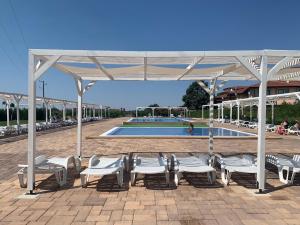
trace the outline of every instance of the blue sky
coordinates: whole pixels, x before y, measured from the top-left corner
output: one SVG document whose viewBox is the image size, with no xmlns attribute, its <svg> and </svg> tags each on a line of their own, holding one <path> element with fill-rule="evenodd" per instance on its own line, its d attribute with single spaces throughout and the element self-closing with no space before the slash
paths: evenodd
<svg viewBox="0 0 300 225">
<path fill-rule="evenodd" d="M 273 1 L 269 0 L 235 1 L 195 1 L 154 1 L 146 1 L 140 0 L 134 1 L 64 0 L 41 1 L 37 0 L 1 0 L 0 7 L 0 91 L 17 92 L 27 93 L 27 48 L 85 49 L 98 50 L 236 50 L 269 49 L 300 49 L 300 31 L 297 24 L 300 20 L 300 1 Z M 181 99 L 190 82 L 111 82 L 107 81 L 98 83 L 85 95 L 85 101 L 118 107 L 134 108 L 139 105 L 148 105 L 152 103 L 157 103 L 161 105 L 182 105 Z M 47 83 L 45 96 L 59 98 L 76 99 L 74 84 L 68 76 L 63 76 L 54 70 L 50 70 L 42 77 Z M 20 26 L 23 33 L 23 39 L 19 28 Z M 41 95 L 41 88 L 36 91 Z M 17 22 L 14 15 L 13 8 L 17 17 Z"/>
</svg>

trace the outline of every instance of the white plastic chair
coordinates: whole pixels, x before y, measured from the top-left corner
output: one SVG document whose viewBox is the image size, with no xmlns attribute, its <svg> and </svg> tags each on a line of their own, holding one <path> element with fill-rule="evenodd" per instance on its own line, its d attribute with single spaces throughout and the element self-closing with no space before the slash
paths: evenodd
<svg viewBox="0 0 300 225">
<path fill-rule="evenodd" d="M 202 154 L 198 156 L 177 157 L 173 154 L 172 153 L 171 164 L 172 165 L 174 165 L 175 176 L 174 179 L 176 186 L 177 186 L 180 181 L 182 177 L 183 172 L 196 173 L 207 173 L 208 179 L 208 181 L 212 184 L 215 182 L 216 178 L 216 171 L 214 167 L 213 169 L 213 158 L 212 158 L 207 154 Z"/>
<path fill-rule="evenodd" d="M 111 158 L 107 157 L 100 157 L 100 158 L 95 155 L 94 155 L 90 158 L 88 168 L 81 172 L 80 174 L 82 187 L 86 187 L 90 176 L 98 176 L 103 177 L 101 176 L 107 175 L 116 174 L 117 178 L 118 184 L 121 188 L 123 185 L 123 173 L 125 165 L 124 160 L 125 162 L 125 156 Z"/>
<path fill-rule="evenodd" d="M 136 155 L 133 160 L 133 168 L 131 172 L 131 185 L 134 186 L 136 181 L 137 176 L 140 174 L 144 175 L 147 174 L 165 174 L 166 182 L 169 186 L 169 177 L 168 162 L 166 156 L 150 157 L 144 157 Z"/>
<path fill-rule="evenodd" d="M 287 184 L 293 184 L 295 176 L 298 173 L 300 173 L 300 155 L 294 155 L 293 157 L 289 157 L 284 155 L 267 155 L 266 157 L 266 161 L 271 164 L 276 166 L 278 169 L 279 179 L 282 183 Z M 289 175 L 291 171 L 292 173 L 291 178 Z M 286 175 L 284 177 L 284 173 L 285 171 Z"/>
</svg>

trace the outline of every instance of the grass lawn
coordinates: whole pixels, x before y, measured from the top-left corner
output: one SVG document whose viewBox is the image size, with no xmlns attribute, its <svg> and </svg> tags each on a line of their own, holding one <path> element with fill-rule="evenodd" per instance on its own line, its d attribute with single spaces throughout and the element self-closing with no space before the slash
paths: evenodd
<svg viewBox="0 0 300 225">
<path fill-rule="evenodd" d="M 125 124 L 121 126 L 124 127 L 188 127 L 188 125 L 187 124 L 183 124 L 179 123 L 178 124 L 172 123 L 168 124 L 164 123 L 165 124 L 155 123 L 142 123 L 140 124 Z M 208 125 L 204 123 L 194 123 L 194 127 L 208 127 Z"/>
</svg>

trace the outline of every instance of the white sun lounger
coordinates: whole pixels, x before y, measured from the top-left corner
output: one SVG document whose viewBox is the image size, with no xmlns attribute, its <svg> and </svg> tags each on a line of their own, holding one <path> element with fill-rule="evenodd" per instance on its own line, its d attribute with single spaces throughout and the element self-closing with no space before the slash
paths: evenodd
<svg viewBox="0 0 300 225">
<path fill-rule="evenodd" d="M 226 185 L 228 185 L 230 181 L 231 175 L 231 174 L 235 172 L 244 173 L 258 174 L 257 173 L 256 157 L 255 157 L 251 155 L 243 154 L 244 155 L 231 156 L 227 157 L 223 157 L 219 155 L 216 156 L 218 156 L 217 160 L 220 164 L 221 168 L 221 174 L 222 182 Z"/>
<path fill-rule="evenodd" d="M 131 185 L 134 186 L 136 181 L 136 176 L 139 174 L 165 174 L 166 180 L 166 182 L 169 186 L 169 174 L 167 158 L 164 156 L 152 157 L 154 158 L 148 157 L 144 157 L 138 156 L 136 155 L 133 161 L 133 168 L 131 172 Z"/>
<path fill-rule="evenodd" d="M 107 175 L 116 174 L 118 183 L 118 184 L 121 188 L 123 184 L 123 174 L 125 163 L 124 165 L 125 156 L 109 158 L 110 157 L 102 157 L 98 158 L 95 154 L 90 158 L 88 168 L 81 172 L 80 174 L 82 187 L 86 187 L 90 176 L 99 176 L 101 177 Z"/>
<path fill-rule="evenodd" d="M 58 184 L 61 186 L 65 185 L 67 183 L 67 179 L 68 169 L 69 168 L 73 166 L 76 170 L 78 172 L 79 172 L 81 167 L 79 159 L 74 157 L 75 156 L 70 156 L 65 158 L 59 157 L 54 157 L 47 159 L 45 155 L 42 155 L 35 158 L 35 174 L 55 174 L 56 179 Z M 28 185 L 27 184 L 24 180 L 24 175 L 27 174 L 28 165 L 23 165 L 19 164 L 18 167 L 21 168 L 18 172 L 18 176 L 20 185 L 23 189 L 24 188 Z"/>
<path fill-rule="evenodd" d="M 293 183 L 296 173 L 300 173 L 300 155 L 294 155 L 293 157 L 289 157 L 284 155 L 267 155 L 266 157 L 266 161 L 274 165 L 278 168 L 279 178 L 282 183 L 287 184 L 293 184 Z M 292 172 L 290 179 L 289 178 L 289 173 Z M 286 172 L 286 176 L 284 176 L 284 171 Z"/>
<path fill-rule="evenodd" d="M 292 126 L 290 127 L 286 130 L 287 135 L 288 134 L 294 135 L 298 135 L 299 137 L 300 133 L 300 130 L 295 127 L 296 126 Z"/>
<path fill-rule="evenodd" d="M 172 165 L 174 165 L 175 176 L 174 179 L 176 186 L 177 186 L 179 182 L 182 177 L 183 172 L 196 173 L 207 173 L 208 179 L 208 180 L 212 185 L 215 181 L 216 177 L 216 172 L 215 168 L 212 167 L 212 158 L 207 154 L 202 154 L 198 156 L 177 157 L 173 154 L 171 160 Z"/>
</svg>

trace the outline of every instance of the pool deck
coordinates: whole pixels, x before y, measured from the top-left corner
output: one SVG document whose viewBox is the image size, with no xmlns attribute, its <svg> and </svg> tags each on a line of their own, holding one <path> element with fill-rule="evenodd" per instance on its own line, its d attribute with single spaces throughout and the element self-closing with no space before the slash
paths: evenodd
<svg viewBox="0 0 300 225">
<path fill-rule="evenodd" d="M 80 224 L 93 225 L 110 224 L 163 225 L 232 224 L 258 225 L 269 224 L 300 224 L 300 176 L 296 176 L 296 184 L 292 186 L 283 186 L 278 180 L 275 171 L 267 171 L 267 186 L 269 193 L 262 195 L 255 194 L 255 186 L 254 177 L 245 175 L 233 176 L 232 185 L 224 188 L 217 178 L 217 184 L 213 186 L 209 185 L 203 176 L 189 176 L 182 180 L 181 184 L 177 189 L 173 186 L 167 188 L 161 176 L 148 176 L 145 181 L 139 181 L 136 187 L 128 187 L 128 175 L 125 180 L 126 186 L 121 190 L 116 187 L 116 179 L 112 176 L 103 177 L 100 181 L 96 180 L 86 189 L 80 188 L 80 180 L 72 173 L 65 188 L 57 188 L 53 176 L 41 182 L 40 181 L 44 176 L 37 178 L 39 196 L 33 199 L 19 199 L 17 198 L 27 190 L 19 188 L 16 174 L 17 170 L 16 164 L 26 163 L 27 151 L 27 139 L 0 145 L 0 224 L 28 224 L 32 225 L 45 224 Z M 95 153 L 102 155 L 135 152 L 207 152 L 208 146 L 208 141 L 204 139 L 159 139 L 155 141 L 148 139 L 131 140 L 125 139 L 89 139 L 83 138 L 83 155 L 88 157 Z M 65 130 L 44 134 L 37 137 L 37 145 L 38 153 L 50 156 L 64 156 L 76 153 L 76 127 Z M 228 140 L 216 139 L 214 151 L 222 153 L 243 152 L 256 153 L 257 140 L 247 139 L 240 139 Z M 282 139 L 267 139 L 266 144 L 266 152 L 300 153 L 300 137 L 294 136 L 280 136 Z M 109 120 L 83 126 L 83 137 L 98 135 L 127 120 L 123 118 Z M 239 130 L 250 132 L 255 130 L 240 128 Z M 237 129 L 234 125 L 224 125 L 228 128 Z M 87 164 L 88 159 L 83 159 L 83 165 Z M 279 137 L 274 134 L 268 134 L 269 137 Z"/>
</svg>

